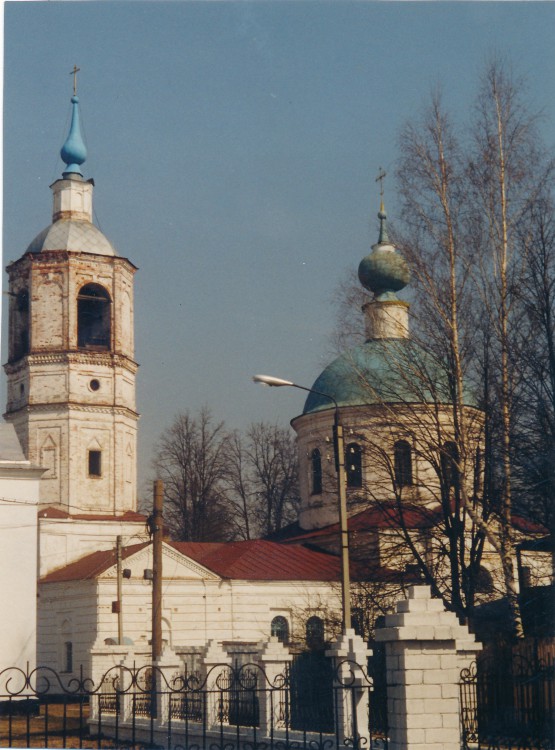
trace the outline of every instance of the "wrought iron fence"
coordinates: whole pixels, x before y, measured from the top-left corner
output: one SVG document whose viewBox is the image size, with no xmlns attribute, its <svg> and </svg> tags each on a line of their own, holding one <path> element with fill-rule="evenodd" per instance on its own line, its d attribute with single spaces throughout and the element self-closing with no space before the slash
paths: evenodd
<svg viewBox="0 0 555 750">
<path fill-rule="evenodd" d="M 132 748 L 167 748 L 173 750 L 326 750 L 342 747 L 365 750 L 380 736 L 380 748 L 387 744 L 383 735 L 369 725 L 368 701 L 372 700 L 371 681 L 365 668 L 344 662 L 335 669 L 315 659 L 296 660 L 293 666 L 271 679 L 256 663 L 235 667 L 216 665 L 207 671 L 176 674 L 149 665 L 130 668 L 120 666 L 111 668 L 96 683 L 81 673 L 70 678 L 45 667 L 25 671 L 14 668 L 0 671 L 0 747 L 17 747 Z M 366 706 L 364 715 L 356 707 Z"/>
<path fill-rule="evenodd" d="M 517 750 L 553 750 L 555 746 L 555 658 L 542 659 L 537 649 L 523 648 L 525 644 L 517 649 L 492 652 L 487 651 L 475 662 L 461 673 L 460 691 L 463 748 Z"/>
</svg>

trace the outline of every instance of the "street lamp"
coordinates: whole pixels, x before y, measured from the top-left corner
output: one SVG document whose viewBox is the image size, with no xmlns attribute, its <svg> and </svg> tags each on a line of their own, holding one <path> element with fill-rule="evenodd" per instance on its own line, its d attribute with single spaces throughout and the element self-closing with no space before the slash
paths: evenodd
<svg viewBox="0 0 555 750">
<path fill-rule="evenodd" d="M 339 518 L 341 553 L 342 616 L 344 632 L 352 627 L 351 620 L 350 587 L 349 558 L 349 544 L 347 519 L 346 482 L 343 429 L 339 419 L 339 408 L 336 399 L 332 396 L 314 389 L 299 385 L 291 381 L 266 375 L 254 375 L 253 381 L 271 387 L 292 387 L 322 396 L 333 402 L 335 410 L 334 419 L 334 448 L 337 477 L 337 487 L 339 510 Z"/>
</svg>

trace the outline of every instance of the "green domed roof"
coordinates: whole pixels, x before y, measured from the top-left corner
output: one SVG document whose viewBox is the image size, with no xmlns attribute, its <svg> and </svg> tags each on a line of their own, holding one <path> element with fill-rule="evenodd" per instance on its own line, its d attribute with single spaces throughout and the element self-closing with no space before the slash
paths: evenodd
<svg viewBox="0 0 555 750">
<path fill-rule="evenodd" d="M 311 389 L 332 396 L 340 406 L 354 406 L 387 403 L 449 403 L 451 399 L 448 384 L 447 374 L 433 357 L 408 338 L 370 340 L 344 353 L 326 367 L 314 383 Z M 333 403 L 322 395 L 310 393 L 305 403 L 303 415 L 333 408 Z M 465 392 L 465 404 L 475 406 L 475 400 Z"/>
<path fill-rule="evenodd" d="M 359 280 L 364 287 L 375 294 L 376 298 L 386 298 L 392 294 L 395 299 L 395 292 L 402 290 L 410 281 L 410 272 L 405 260 L 396 251 L 395 246 L 389 242 L 386 224 L 386 213 L 382 201 L 378 215 L 380 222 L 380 232 L 378 242 L 372 248 L 372 252 L 360 261 L 358 272 Z"/>
</svg>

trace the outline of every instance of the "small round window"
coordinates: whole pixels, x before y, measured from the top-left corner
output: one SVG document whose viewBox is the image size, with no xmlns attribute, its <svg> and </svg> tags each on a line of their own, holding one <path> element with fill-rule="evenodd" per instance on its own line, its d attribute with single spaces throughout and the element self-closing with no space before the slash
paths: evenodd
<svg viewBox="0 0 555 750">
<path fill-rule="evenodd" d="M 99 380 L 95 379 L 92 379 L 89 384 L 90 389 L 93 391 L 98 391 L 100 388 L 100 384 Z"/>
</svg>

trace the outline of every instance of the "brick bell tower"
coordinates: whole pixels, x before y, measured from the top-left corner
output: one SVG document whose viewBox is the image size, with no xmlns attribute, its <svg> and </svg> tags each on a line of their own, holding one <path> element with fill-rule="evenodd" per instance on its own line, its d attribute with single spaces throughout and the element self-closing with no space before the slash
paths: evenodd
<svg viewBox="0 0 555 750">
<path fill-rule="evenodd" d="M 73 87 L 71 127 L 60 154 L 66 166 L 61 178 L 53 183 L 53 222 L 33 240 L 21 258 L 9 264 L 9 354 L 5 368 L 8 384 L 5 420 L 13 423 L 28 460 L 47 469 L 41 486 L 41 507 L 52 506 L 67 513 L 116 515 L 136 510 L 136 450 L 138 417 L 135 399 L 135 379 L 138 366 L 134 360 L 133 311 L 133 279 L 136 268 L 128 259 L 118 256 L 112 244 L 92 223 L 93 180 L 84 180 L 81 170 L 87 155 L 80 128 L 79 100 Z"/>
</svg>

